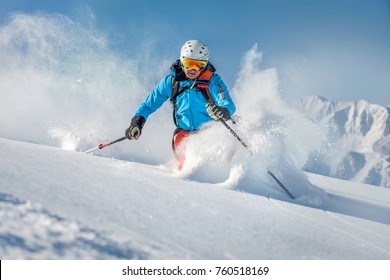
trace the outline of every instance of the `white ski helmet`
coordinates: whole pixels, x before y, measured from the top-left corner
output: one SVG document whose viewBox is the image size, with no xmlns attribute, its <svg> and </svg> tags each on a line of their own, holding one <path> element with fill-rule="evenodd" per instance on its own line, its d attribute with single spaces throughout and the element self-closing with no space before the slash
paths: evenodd
<svg viewBox="0 0 390 280">
<path fill-rule="evenodd" d="M 207 45 L 202 42 L 198 40 L 189 40 L 182 46 L 180 54 L 180 60 L 183 64 L 183 59 L 185 58 L 204 61 L 208 61 L 209 57 L 209 53 Z"/>
</svg>

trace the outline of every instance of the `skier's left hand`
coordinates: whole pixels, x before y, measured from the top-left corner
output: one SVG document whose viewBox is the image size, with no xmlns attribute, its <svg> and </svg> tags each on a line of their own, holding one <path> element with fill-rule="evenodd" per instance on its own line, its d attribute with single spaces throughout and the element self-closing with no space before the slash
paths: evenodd
<svg viewBox="0 0 390 280">
<path fill-rule="evenodd" d="M 229 111 L 225 108 L 211 103 L 207 103 L 206 106 L 207 113 L 211 116 L 210 117 L 217 121 L 218 121 L 221 119 L 225 120 L 226 121 L 230 119 L 230 115 Z"/>
</svg>

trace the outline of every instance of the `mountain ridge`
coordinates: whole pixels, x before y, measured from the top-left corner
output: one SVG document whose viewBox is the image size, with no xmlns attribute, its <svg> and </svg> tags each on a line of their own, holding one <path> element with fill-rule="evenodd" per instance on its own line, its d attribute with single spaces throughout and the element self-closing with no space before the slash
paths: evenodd
<svg viewBox="0 0 390 280">
<path fill-rule="evenodd" d="M 383 187 L 390 188 L 390 108 L 385 106 L 370 103 L 364 100 L 341 102 L 333 102 L 322 96 L 307 96 L 300 99 L 300 107 L 307 117 L 316 123 L 324 127 L 328 132 L 328 138 L 320 151 L 311 157 L 306 166 L 308 171 L 338 178 L 350 180 Z"/>
</svg>

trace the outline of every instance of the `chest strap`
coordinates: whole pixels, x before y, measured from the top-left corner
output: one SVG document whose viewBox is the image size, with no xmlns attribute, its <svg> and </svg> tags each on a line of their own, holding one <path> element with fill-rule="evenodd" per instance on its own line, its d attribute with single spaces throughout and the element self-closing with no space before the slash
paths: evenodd
<svg viewBox="0 0 390 280">
<path fill-rule="evenodd" d="M 175 108 L 176 105 L 176 100 L 178 96 L 186 90 L 195 86 L 202 94 L 205 99 L 209 102 L 214 102 L 211 95 L 209 91 L 210 80 L 214 72 L 207 70 L 203 71 L 199 77 L 195 79 L 194 84 L 195 85 L 190 86 L 180 87 L 180 82 L 176 80 L 174 75 L 172 78 L 172 96 L 170 100 L 173 104 Z"/>
</svg>

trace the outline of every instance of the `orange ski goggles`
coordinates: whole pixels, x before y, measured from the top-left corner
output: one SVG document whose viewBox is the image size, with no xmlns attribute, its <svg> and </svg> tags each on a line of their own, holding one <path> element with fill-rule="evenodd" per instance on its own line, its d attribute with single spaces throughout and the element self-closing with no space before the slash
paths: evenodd
<svg viewBox="0 0 390 280">
<path fill-rule="evenodd" d="M 206 66 L 208 62 L 206 61 L 202 61 L 198 60 L 188 59 L 184 58 L 182 61 L 182 64 L 185 69 L 194 69 L 198 71 L 199 71 L 203 70 Z"/>
</svg>

